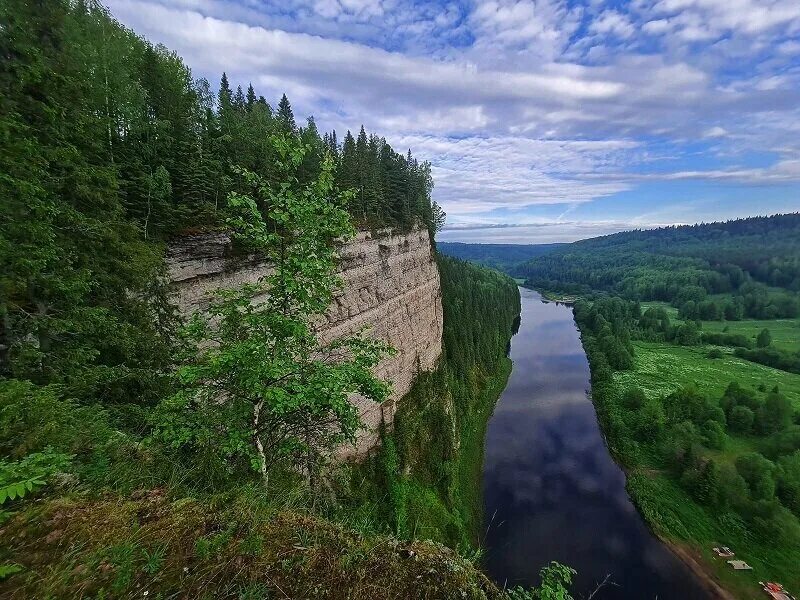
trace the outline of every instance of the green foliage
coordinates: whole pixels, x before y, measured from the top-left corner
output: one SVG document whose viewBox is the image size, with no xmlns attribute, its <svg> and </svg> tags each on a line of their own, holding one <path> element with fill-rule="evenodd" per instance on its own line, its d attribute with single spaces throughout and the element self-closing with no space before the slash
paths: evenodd
<svg viewBox="0 0 800 600">
<path fill-rule="evenodd" d="M 0 460 L 0 505 L 12 500 L 20 500 L 46 485 L 47 479 L 57 472 L 66 470 L 72 457 L 55 451 L 49 447 L 40 452 L 32 453 L 17 461 Z"/>
<path fill-rule="evenodd" d="M 455 258 L 476 263 L 514 275 L 516 266 L 531 259 L 548 253 L 564 245 L 562 244 L 499 244 L 448 242 L 438 241 L 437 248 L 441 254 Z"/>
<path fill-rule="evenodd" d="M 738 357 L 785 371 L 796 374 L 800 374 L 800 353 L 790 353 L 769 347 L 767 348 L 747 349 L 737 348 L 735 354 Z"/>
<path fill-rule="evenodd" d="M 778 462 L 777 490 L 777 494 L 783 504 L 795 513 L 795 515 L 800 516 L 800 450 L 793 452 L 793 454 L 781 457 Z"/>
<path fill-rule="evenodd" d="M 6 564 L 0 564 L 0 581 L 4 580 L 10 576 L 23 570 L 23 567 L 17 564 L 13 563 L 8 563 Z"/>
<path fill-rule="evenodd" d="M 221 469 L 236 469 L 248 463 L 260 471 L 265 481 L 271 467 L 283 458 L 305 469 L 312 484 L 319 465 L 335 446 L 345 441 L 353 441 L 361 422 L 356 408 L 347 397 L 355 392 L 380 403 L 388 395 L 388 385 L 373 376 L 371 370 L 388 350 L 384 344 L 364 336 L 336 339 L 322 344 L 315 333 L 311 322 L 326 310 L 340 281 L 334 271 L 336 263 L 335 241 L 354 234 L 341 197 L 333 196 L 333 164 L 325 158 L 317 180 L 304 186 L 296 176 L 306 151 L 292 136 L 276 136 L 273 141 L 283 182 L 273 186 L 251 173 L 241 172 L 256 192 L 255 197 L 231 193 L 229 223 L 241 244 L 268 257 L 274 269 L 256 283 L 221 292 L 205 313 L 196 313 L 184 332 L 188 351 L 175 379 L 180 391 L 162 402 L 153 418 L 157 439 L 183 451 L 216 456 Z"/>
<path fill-rule="evenodd" d="M 738 457 L 736 461 L 736 469 L 749 486 L 753 498 L 757 500 L 770 500 L 774 497 L 775 489 L 775 482 L 774 477 L 775 465 L 770 461 L 758 453 L 748 453 Z"/>
<path fill-rule="evenodd" d="M 573 600 L 568 590 L 573 577 L 577 572 L 573 569 L 553 560 L 549 565 L 540 569 L 540 584 L 537 588 L 529 589 L 518 587 L 508 590 L 507 595 L 510 600 Z"/>
<path fill-rule="evenodd" d="M 392 530 L 406 533 L 443 541 L 454 547 L 473 548 L 478 544 L 482 511 L 479 483 L 485 427 L 497 398 L 505 385 L 510 369 L 506 353 L 520 307 L 517 286 L 508 276 L 455 259 L 440 256 L 438 260 L 442 284 L 444 317 L 444 357 L 437 370 L 430 374 L 421 374 L 398 408 L 392 434 L 386 435 L 379 454 L 364 466 L 370 485 L 359 484 L 361 495 L 382 499 L 380 505 L 391 510 L 379 511 L 378 519 Z"/>
<path fill-rule="evenodd" d="M 680 309 L 680 317 L 689 320 L 740 319 L 744 316 L 755 318 L 791 318 L 800 315 L 800 301 L 796 293 L 800 288 L 800 214 L 791 214 L 741 219 L 728 222 L 633 231 L 576 242 L 534 259 L 518 268 L 532 287 L 566 293 L 588 294 L 600 290 L 635 300 L 660 300 L 669 302 Z M 723 301 L 708 296 L 716 294 L 734 294 L 729 300 Z"/>
<path fill-rule="evenodd" d="M 764 328 L 758 335 L 756 339 L 756 346 L 759 348 L 765 348 L 771 345 L 772 339 L 769 329 Z"/>
<path fill-rule="evenodd" d="M 772 392 L 767 395 L 763 404 L 759 406 L 756 422 L 757 428 L 761 434 L 771 434 L 787 428 L 791 425 L 794 412 L 791 402 L 784 396 L 777 392 Z"/>
<path fill-rule="evenodd" d="M 578 301 L 574 309 L 592 370 L 592 395 L 612 453 L 632 472 L 628 479 L 632 497 L 651 526 L 671 538 L 684 539 L 701 549 L 723 541 L 736 545 L 737 553 L 753 564 L 762 555 L 760 567 L 770 577 L 799 585 L 792 566 L 800 543 L 800 522 L 795 515 L 797 491 L 793 454 L 800 449 L 800 428 L 793 424 L 800 399 L 800 384 L 791 373 L 770 370 L 722 353 L 720 359 L 709 358 L 707 347 L 675 345 L 686 341 L 669 318 L 675 311 L 650 304 L 637 319 L 633 306 L 623 310 L 619 299 L 595 297 L 594 302 Z M 631 342 L 634 350 L 632 369 L 615 370 L 597 333 L 604 331 L 622 340 L 627 336 L 647 340 Z M 739 344 L 745 329 L 738 325 L 702 338 L 701 342 Z M 735 589 L 747 589 L 747 583 L 725 581 Z M 772 349 L 749 350 L 741 347 L 735 352 L 772 352 Z M 647 427 L 662 418 L 664 426 Z"/>
</svg>

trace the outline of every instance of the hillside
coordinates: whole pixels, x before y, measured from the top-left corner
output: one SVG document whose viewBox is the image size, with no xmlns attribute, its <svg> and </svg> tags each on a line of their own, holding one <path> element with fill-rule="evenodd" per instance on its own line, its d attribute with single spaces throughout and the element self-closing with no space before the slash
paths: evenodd
<svg viewBox="0 0 800 600">
<path fill-rule="evenodd" d="M 556 243 L 546 244 L 498 244 L 478 243 L 444 242 L 439 241 L 436 248 L 443 254 L 464 260 L 470 261 L 514 275 L 518 265 L 536 257 L 545 255 L 565 245 Z"/>
<path fill-rule="evenodd" d="M 800 213 L 767 217 L 756 217 L 716 223 L 625 232 L 581 241 L 566 245 L 542 257 L 531 260 L 518 269 L 534 286 L 574 292 L 601 290 L 613 292 L 632 298 L 672 301 L 680 294 L 689 298 L 698 287 L 711 294 L 734 290 L 751 281 L 795 291 L 800 290 Z"/>
</svg>

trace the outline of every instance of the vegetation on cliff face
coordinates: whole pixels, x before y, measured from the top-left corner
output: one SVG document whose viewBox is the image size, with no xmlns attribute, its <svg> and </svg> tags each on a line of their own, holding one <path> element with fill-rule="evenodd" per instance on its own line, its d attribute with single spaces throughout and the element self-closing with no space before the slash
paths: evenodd
<svg viewBox="0 0 800 600">
<path fill-rule="evenodd" d="M 482 513 L 480 482 L 485 428 L 496 401 L 505 386 L 511 367 L 507 349 L 520 308 L 519 292 L 513 280 L 505 275 L 441 255 L 438 262 L 441 276 L 444 317 L 444 351 L 442 363 L 434 373 L 422 375 L 398 408 L 393 433 L 384 435 L 380 450 L 357 474 L 367 477 L 361 482 L 361 496 L 371 497 L 386 489 L 384 499 L 376 505 L 375 519 L 388 524 L 401 536 L 416 535 L 441 541 L 470 553 L 479 548 Z"/>
</svg>

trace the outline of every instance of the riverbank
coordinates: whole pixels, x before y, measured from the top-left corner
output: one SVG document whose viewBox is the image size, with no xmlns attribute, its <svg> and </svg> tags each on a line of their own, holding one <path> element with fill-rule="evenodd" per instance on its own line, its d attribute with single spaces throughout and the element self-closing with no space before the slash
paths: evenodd
<svg viewBox="0 0 800 600">
<path fill-rule="evenodd" d="M 659 342 L 628 341 L 632 357 L 630 365 L 623 369 L 610 369 L 607 351 L 622 352 L 617 345 L 599 342 L 592 325 L 597 316 L 577 318 L 592 373 L 592 398 L 611 453 L 626 470 L 628 491 L 637 509 L 649 526 L 719 598 L 760 598 L 764 594 L 757 581 L 779 581 L 793 591 L 800 584 L 796 567 L 798 548 L 780 537 L 791 533 L 778 531 L 767 537 L 736 511 L 727 499 L 722 505 L 712 494 L 731 494 L 730 486 L 736 484 L 737 458 L 759 450 L 759 439 L 731 434 L 725 436 L 719 448 L 705 447 L 706 441 L 690 422 L 684 428 L 691 441 L 687 451 L 683 449 L 684 440 L 675 437 L 677 422 L 667 420 L 669 407 L 665 399 L 674 393 L 689 389 L 696 395 L 678 402 L 690 402 L 693 398 L 714 410 L 732 380 L 752 388 L 771 389 L 776 383 L 791 402 L 795 400 L 795 382 L 790 374 L 782 373 L 729 356 L 722 359 L 710 358 L 708 347 L 689 347 Z M 736 552 L 736 557 L 753 566 L 753 571 L 734 571 L 725 561 L 714 556 L 712 547 L 727 545 Z M 629 399 L 630 390 L 640 390 L 640 400 Z M 620 306 L 608 306 L 609 314 L 620 313 Z M 693 481 L 708 481 L 704 487 L 691 487 Z M 689 464 L 685 452 L 696 458 Z"/>
<path fill-rule="evenodd" d="M 580 299 L 580 296 L 548 291 L 536 290 L 545 301 L 554 302 L 570 306 L 574 305 L 575 302 Z M 527 286 L 525 280 L 522 281 L 521 285 L 527 289 L 535 289 L 535 288 Z"/>
<path fill-rule="evenodd" d="M 702 558 L 697 555 L 695 551 L 691 548 L 659 535 L 659 539 L 684 563 L 703 584 L 712 598 L 718 600 L 736 600 L 736 597 L 727 590 L 723 588 L 720 583 L 704 564 Z"/>
</svg>

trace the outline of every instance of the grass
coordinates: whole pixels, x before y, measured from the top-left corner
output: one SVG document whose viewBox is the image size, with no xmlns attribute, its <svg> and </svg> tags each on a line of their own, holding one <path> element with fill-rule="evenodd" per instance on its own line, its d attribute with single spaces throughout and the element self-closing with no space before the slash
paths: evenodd
<svg viewBox="0 0 800 600">
<path fill-rule="evenodd" d="M 770 331 L 772 338 L 772 346 L 779 350 L 794 352 L 800 351 L 800 318 L 789 319 L 761 320 L 749 319 L 738 321 L 701 321 L 701 327 L 703 331 L 713 333 L 721 332 L 727 328 L 727 333 L 738 333 L 744 335 L 753 340 L 765 328 Z M 643 313 L 649 307 L 664 308 L 673 324 L 683 322 L 678 317 L 678 309 L 665 302 L 653 301 L 641 303 Z"/>
<path fill-rule="evenodd" d="M 664 343 L 635 341 L 634 369 L 628 371 L 616 372 L 614 379 L 622 388 L 635 385 L 656 396 L 664 396 L 688 385 L 695 385 L 702 393 L 718 399 L 730 383 L 735 380 L 742 385 L 756 389 L 761 383 L 770 389 L 777 384 L 782 393 L 788 397 L 796 408 L 800 411 L 800 376 L 737 358 L 727 353 L 720 359 L 711 359 L 707 356 L 710 346 L 682 347 Z"/>
<path fill-rule="evenodd" d="M 163 490 L 151 490 L 132 499 L 109 495 L 96 498 L 66 497 L 40 503 L 3 525 L 4 544 L 24 570 L 0 583 L 0 595 L 4 598 L 141 597 L 242 598 L 332 598 L 371 599 L 376 597 L 417 598 L 467 597 L 472 598 L 499 598 L 502 594 L 470 561 L 438 543 L 417 540 L 402 541 L 387 535 L 360 533 L 309 514 L 265 507 L 257 492 L 242 495 L 239 491 L 206 500 L 169 498 Z"/>
<path fill-rule="evenodd" d="M 689 548 L 725 587 L 739 598 L 760 598 L 764 594 L 756 583 L 760 580 L 780 581 L 791 590 L 800 590 L 800 548 L 789 548 L 763 544 L 754 538 L 733 514 L 717 515 L 696 503 L 668 474 L 648 463 L 629 473 L 628 488 L 632 498 L 654 531 L 671 542 Z M 635 341 L 634 369 L 614 373 L 613 384 L 617 393 L 631 386 L 641 387 L 649 396 L 659 398 L 688 385 L 695 385 L 700 392 L 714 399 L 720 398 L 728 384 L 734 380 L 753 389 L 762 384 L 770 389 L 776 384 L 800 411 L 800 376 L 742 360 L 726 353 L 721 359 L 708 359 L 709 346 L 684 347 L 663 343 Z M 724 450 L 706 450 L 707 454 L 719 462 L 733 463 L 739 455 L 757 450 L 760 437 L 731 436 Z M 711 547 L 721 544 L 731 547 L 740 559 L 747 561 L 754 569 L 749 572 L 735 572 L 721 559 L 714 556 Z"/>
<path fill-rule="evenodd" d="M 628 490 L 633 500 L 653 530 L 671 543 L 687 549 L 701 561 L 726 590 L 730 591 L 736 598 L 757 600 L 765 596 L 757 581 L 780 581 L 790 590 L 800 589 L 800 572 L 797 568 L 800 560 L 800 548 L 781 548 L 773 544 L 765 545 L 755 541 L 733 514 L 715 515 L 700 506 L 673 480 L 663 474 L 636 472 L 628 475 Z M 736 558 L 744 560 L 753 567 L 752 571 L 737 572 L 714 554 L 712 548 L 720 545 L 726 545 L 736 552 Z"/>
<path fill-rule="evenodd" d="M 800 351 L 800 319 L 780 319 L 778 320 L 754 320 L 732 321 L 702 321 L 702 330 L 710 332 L 721 332 L 727 327 L 729 333 L 739 333 L 753 339 L 765 328 L 769 330 L 772 337 L 772 346 L 779 350 L 794 352 Z"/>
</svg>

